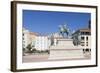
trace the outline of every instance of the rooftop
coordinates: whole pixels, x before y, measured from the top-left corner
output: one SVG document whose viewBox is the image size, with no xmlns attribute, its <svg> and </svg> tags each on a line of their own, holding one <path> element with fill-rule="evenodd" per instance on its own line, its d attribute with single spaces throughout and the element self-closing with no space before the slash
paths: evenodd
<svg viewBox="0 0 100 73">
<path fill-rule="evenodd" d="M 80 29 L 76 31 L 71 35 L 73 35 L 80 32 L 87 32 L 91 33 L 91 29 L 87 28 L 83 28 L 85 29 Z"/>
</svg>

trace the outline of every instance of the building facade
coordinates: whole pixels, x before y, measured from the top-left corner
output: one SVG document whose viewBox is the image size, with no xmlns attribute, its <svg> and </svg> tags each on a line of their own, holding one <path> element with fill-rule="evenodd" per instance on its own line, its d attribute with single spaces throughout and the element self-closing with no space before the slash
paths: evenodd
<svg viewBox="0 0 100 73">
<path fill-rule="evenodd" d="M 83 49 L 84 52 L 84 50 L 91 51 L 91 29 L 87 29 L 89 28 L 85 29 L 81 29 L 75 32 L 75 34 L 74 32 L 72 36 L 74 45 L 79 47 Z"/>
<path fill-rule="evenodd" d="M 30 44 L 33 46 L 35 46 L 35 38 L 39 35 L 37 33 L 31 32 L 28 30 L 24 28 L 23 27 L 23 32 L 22 37 L 23 41 L 22 39 L 23 43 L 23 48 L 28 48 L 26 47 Z"/>
<path fill-rule="evenodd" d="M 37 36 L 35 40 L 35 46 L 36 50 L 45 51 L 45 50 L 49 50 L 50 45 L 51 43 L 50 39 L 46 36 Z"/>
<path fill-rule="evenodd" d="M 33 32 L 29 32 L 29 40 L 30 44 L 34 47 L 35 45 L 35 41 L 36 37 L 40 34 Z"/>
<path fill-rule="evenodd" d="M 22 44 L 23 48 L 26 48 L 29 43 L 30 43 L 29 38 L 29 30 L 28 30 L 24 28 L 23 27 L 22 39 Z"/>
</svg>

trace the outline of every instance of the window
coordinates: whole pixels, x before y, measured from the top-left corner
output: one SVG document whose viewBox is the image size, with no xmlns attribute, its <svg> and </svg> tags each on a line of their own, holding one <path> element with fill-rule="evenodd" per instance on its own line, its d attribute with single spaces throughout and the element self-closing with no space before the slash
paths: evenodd
<svg viewBox="0 0 100 73">
<path fill-rule="evenodd" d="M 24 32 L 23 35 L 24 37 Z"/>
<path fill-rule="evenodd" d="M 89 52 L 89 50 L 90 49 L 86 48 L 86 52 Z"/>
<path fill-rule="evenodd" d="M 88 37 L 86 37 L 86 41 L 88 41 Z"/>
<path fill-rule="evenodd" d="M 23 42 L 24 43 L 25 43 L 24 39 Z"/>
<path fill-rule="evenodd" d="M 81 35 L 84 35 L 84 32 L 81 32 Z"/>
<path fill-rule="evenodd" d="M 81 40 L 84 40 L 84 37 L 81 37 Z"/>
<path fill-rule="evenodd" d="M 24 47 L 25 47 L 25 44 L 21 45 Z"/>
<path fill-rule="evenodd" d="M 86 32 L 86 35 L 90 35 L 90 32 Z"/>
<path fill-rule="evenodd" d="M 84 46 L 84 42 L 81 42 L 81 46 Z"/>
<path fill-rule="evenodd" d="M 81 35 L 90 35 L 92 33 L 88 32 L 81 32 Z"/>
<path fill-rule="evenodd" d="M 23 39 L 24 41 L 24 38 Z"/>
<path fill-rule="evenodd" d="M 86 42 L 86 46 L 88 46 L 88 42 Z"/>
</svg>

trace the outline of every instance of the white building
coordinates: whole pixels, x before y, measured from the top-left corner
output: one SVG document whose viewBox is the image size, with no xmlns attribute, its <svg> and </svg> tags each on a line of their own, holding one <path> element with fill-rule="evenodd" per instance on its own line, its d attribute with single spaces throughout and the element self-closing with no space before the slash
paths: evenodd
<svg viewBox="0 0 100 73">
<path fill-rule="evenodd" d="M 82 50 L 86 50 L 91 51 L 91 29 L 81 29 L 77 31 L 73 34 L 73 41 L 74 45 L 80 47 L 84 49 Z"/>
<path fill-rule="evenodd" d="M 24 28 L 23 27 L 22 39 L 22 44 L 23 48 L 26 48 L 29 43 L 29 31 Z"/>
<path fill-rule="evenodd" d="M 35 41 L 36 37 L 40 34 L 33 32 L 29 32 L 29 41 L 31 45 L 31 46 L 35 46 Z"/>
<path fill-rule="evenodd" d="M 46 36 L 37 36 L 35 40 L 35 48 L 38 50 L 49 50 L 50 45 L 51 43 L 50 39 Z"/>
<path fill-rule="evenodd" d="M 30 44 L 32 45 L 30 46 L 34 46 L 35 44 L 35 38 L 39 35 L 37 33 L 31 32 L 28 30 L 24 28 L 23 28 L 22 41 L 23 45 L 22 43 L 24 49 L 25 48 Z"/>
</svg>

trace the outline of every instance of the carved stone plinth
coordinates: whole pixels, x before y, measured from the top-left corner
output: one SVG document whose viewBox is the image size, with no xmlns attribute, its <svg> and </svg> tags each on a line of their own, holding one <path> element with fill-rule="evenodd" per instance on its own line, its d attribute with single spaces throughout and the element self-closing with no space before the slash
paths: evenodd
<svg viewBox="0 0 100 73">
<path fill-rule="evenodd" d="M 58 38 L 53 40 L 56 40 L 54 41 L 54 45 L 50 47 L 50 54 L 49 59 L 71 59 L 80 58 L 84 58 L 83 51 L 82 49 L 78 47 L 73 45 L 73 39 L 69 39 L 65 38 L 67 39 L 63 38 Z"/>
</svg>

